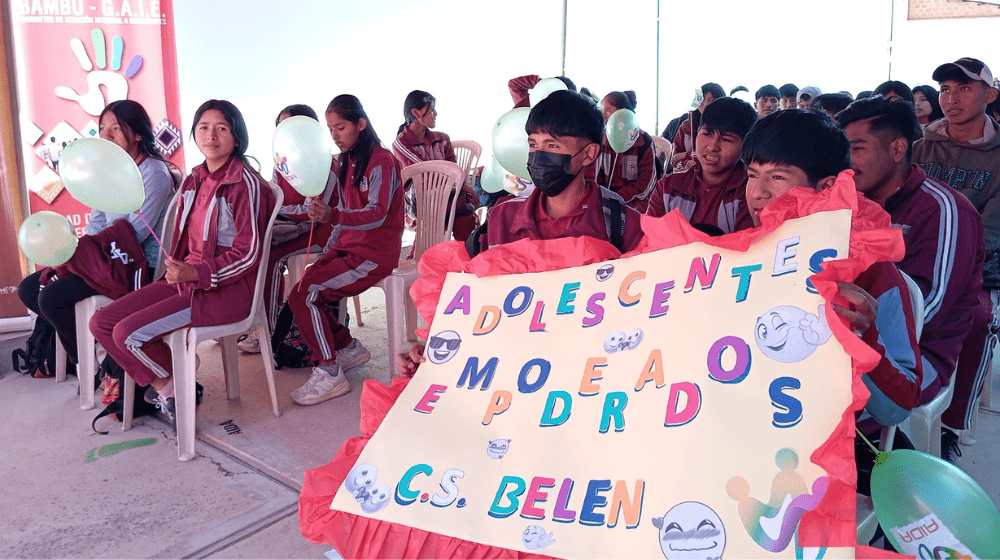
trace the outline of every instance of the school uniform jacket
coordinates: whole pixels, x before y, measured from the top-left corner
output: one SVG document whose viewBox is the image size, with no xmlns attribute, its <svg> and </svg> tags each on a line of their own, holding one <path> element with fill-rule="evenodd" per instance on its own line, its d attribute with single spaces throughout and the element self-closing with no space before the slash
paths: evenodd
<svg viewBox="0 0 1000 560">
<path fill-rule="evenodd" d="M 691 224 L 709 224 L 719 228 L 727 234 L 752 227 L 752 222 L 746 202 L 747 173 L 744 165 L 738 162 L 727 179 L 719 185 L 710 185 L 701 178 L 701 167 L 697 160 L 691 168 L 665 176 L 656 185 L 650 197 L 646 214 L 655 217 L 660 217 L 677 208 Z"/>
<path fill-rule="evenodd" d="M 947 119 L 941 119 L 930 124 L 924 130 L 924 137 L 913 144 L 913 160 L 931 177 L 942 181 L 967 197 L 982 217 L 985 238 L 984 287 L 990 289 L 1000 289 L 1000 126 L 987 115 L 983 137 L 977 142 L 955 142 L 947 136 Z"/>
<path fill-rule="evenodd" d="M 89 286 L 102 295 L 111 299 L 116 299 L 128 293 L 139 289 L 145 284 L 148 264 L 143 247 L 139 243 L 134 229 L 128 220 L 119 220 L 92 235 L 86 235 L 81 238 L 71 259 L 62 265 L 54 268 L 46 268 L 40 277 L 41 285 L 47 284 L 52 273 L 60 277 L 71 273 L 81 277 Z"/>
<path fill-rule="evenodd" d="M 379 146 L 374 146 L 367 168 L 358 185 L 354 181 L 355 161 L 347 154 L 340 157 L 348 157 L 346 179 L 340 188 L 338 210 L 333 235 L 324 250 L 324 255 L 320 260 L 336 258 L 340 251 L 360 256 L 381 266 L 396 268 L 399 260 L 404 222 L 403 199 L 399 163 L 389 151 Z"/>
<path fill-rule="evenodd" d="M 633 209 L 625 205 L 617 195 L 591 181 L 587 181 L 588 192 L 577 211 L 556 220 L 548 216 L 544 209 L 541 189 L 536 189 L 526 198 L 512 196 L 498 202 L 490 211 L 486 229 L 486 242 L 481 245 L 481 250 L 522 239 L 540 240 L 587 236 L 603 240 L 609 240 L 608 226 L 605 220 L 606 206 L 602 198 L 609 197 L 618 198 L 624 213 L 621 253 L 629 252 L 637 246 L 643 235 L 639 223 L 641 215 Z"/>
<path fill-rule="evenodd" d="M 982 269 L 984 257 L 983 225 L 980 215 L 967 199 L 949 186 L 926 176 L 921 168 L 914 165 L 905 184 L 885 202 L 884 208 L 890 215 L 894 226 L 902 229 L 906 251 L 905 258 L 896 265 L 914 280 L 920 288 L 925 301 L 924 325 L 920 341 L 922 359 L 931 365 L 923 367 L 927 386 L 936 374 L 945 384 L 952 375 L 964 340 L 969 334 L 982 285 Z"/>
<path fill-rule="evenodd" d="M 202 254 L 201 262 L 194 265 L 198 273 L 198 279 L 183 286 L 191 298 L 191 317 L 193 326 L 217 325 L 243 320 L 249 313 L 256 284 L 256 272 L 262 253 L 262 241 L 275 201 L 271 187 L 254 170 L 237 158 L 233 158 L 211 176 L 204 163 L 195 167 L 182 185 L 170 256 L 183 261 L 191 252 L 191 247 L 198 247 Z M 190 236 L 193 215 L 204 220 L 195 230 L 203 230 L 201 236 Z"/>
<path fill-rule="evenodd" d="M 393 153 L 403 167 L 424 161 L 443 160 L 455 163 L 457 159 L 449 136 L 442 132 L 427 130 L 425 138 L 421 140 L 408 128 L 404 128 L 403 132 L 398 135 L 392 145 Z"/>
<path fill-rule="evenodd" d="M 648 133 L 641 131 L 632 147 L 621 153 L 614 153 L 605 134 L 597 164 L 597 183 L 620 195 L 627 205 L 642 213 L 646 211 L 648 200 L 656 184 L 655 149 L 652 145 L 652 140 Z"/>
</svg>

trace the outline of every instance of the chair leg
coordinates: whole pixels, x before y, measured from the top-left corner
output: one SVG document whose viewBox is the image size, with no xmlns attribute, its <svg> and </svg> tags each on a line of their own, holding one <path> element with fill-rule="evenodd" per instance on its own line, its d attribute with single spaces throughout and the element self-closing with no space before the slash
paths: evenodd
<svg viewBox="0 0 1000 560">
<path fill-rule="evenodd" d="M 227 392 L 227 397 L 231 400 L 240 398 L 239 361 L 236 343 L 237 335 L 232 335 L 220 338 L 219 343 L 222 351 L 223 367 L 226 382 Z"/>
<path fill-rule="evenodd" d="M 405 306 L 405 297 L 402 278 L 390 275 L 386 280 L 384 286 L 386 300 L 387 332 L 389 356 L 388 378 L 391 382 L 393 366 L 397 354 L 401 352 L 403 341 L 406 335 Z"/>
<path fill-rule="evenodd" d="M 273 359 L 273 352 L 270 341 L 270 335 L 266 326 L 266 321 L 258 321 L 257 326 L 257 331 L 261 346 L 261 357 L 263 358 L 265 374 L 272 402 L 272 409 L 275 417 L 280 417 L 280 412 L 276 388 L 276 383 Z M 258 319 L 267 319 L 263 317 L 263 308 L 258 313 Z"/>
<path fill-rule="evenodd" d="M 89 329 L 89 321 L 93 314 L 93 306 L 85 299 L 83 305 L 78 304 L 75 312 L 76 322 L 78 357 L 77 372 L 80 390 L 80 407 L 85 410 L 93 409 L 95 405 L 95 383 L 94 379 L 97 369 L 95 365 L 96 342 Z"/>
<path fill-rule="evenodd" d="M 189 461 L 195 459 L 196 405 L 195 367 L 196 351 L 195 345 L 188 343 L 189 329 L 181 329 L 167 335 L 166 340 L 172 351 L 172 364 L 175 392 L 175 415 L 177 431 L 178 458 L 182 461 Z"/>
<path fill-rule="evenodd" d="M 132 429 L 135 394 L 135 381 L 126 374 L 121 383 L 121 389 L 123 397 L 122 427 L 122 431 L 126 431 Z"/>
<path fill-rule="evenodd" d="M 358 327 L 363 327 L 364 325 L 361 315 L 361 312 L 359 296 L 352 296 L 356 316 L 355 321 Z"/>
<path fill-rule="evenodd" d="M 63 346 L 57 334 L 56 336 L 56 350 L 55 355 L 56 359 L 55 368 L 55 375 L 56 383 L 64 382 L 66 378 L 67 356 L 67 352 Z"/>
</svg>

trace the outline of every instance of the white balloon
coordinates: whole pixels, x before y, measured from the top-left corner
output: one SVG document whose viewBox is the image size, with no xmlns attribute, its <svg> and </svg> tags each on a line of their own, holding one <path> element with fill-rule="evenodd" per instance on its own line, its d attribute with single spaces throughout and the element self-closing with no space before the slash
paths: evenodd
<svg viewBox="0 0 1000 560">
<path fill-rule="evenodd" d="M 538 82 L 528 93 L 530 106 L 534 106 L 539 102 L 555 91 L 564 90 L 568 89 L 564 82 L 556 78 L 546 78 Z"/>
</svg>

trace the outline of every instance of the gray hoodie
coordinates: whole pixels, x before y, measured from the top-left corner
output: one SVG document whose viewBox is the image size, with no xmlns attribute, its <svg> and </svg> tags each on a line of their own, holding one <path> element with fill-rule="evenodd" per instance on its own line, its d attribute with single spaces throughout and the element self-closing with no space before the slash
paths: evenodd
<svg viewBox="0 0 1000 560">
<path fill-rule="evenodd" d="M 967 197 L 982 216 L 984 231 L 986 256 L 983 269 L 985 289 L 1000 289 L 1000 126 L 987 115 L 983 138 L 972 142 L 958 142 L 949 138 L 946 133 L 947 121 L 942 119 L 929 124 L 924 131 L 925 136 L 913 144 L 913 161 L 922 167 L 927 175 L 938 179 L 954 188 Z"/>
</svg>

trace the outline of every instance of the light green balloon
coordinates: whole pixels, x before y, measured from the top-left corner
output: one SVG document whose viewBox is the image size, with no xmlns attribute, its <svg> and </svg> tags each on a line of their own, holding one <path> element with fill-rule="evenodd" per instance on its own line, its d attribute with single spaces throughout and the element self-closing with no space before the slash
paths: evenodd
<svg viewBox="0 0 1000 560">
<path fill-rule="evenodd" d="M 530 108 L 524 107 L 513 109 L 499 118 L 493 128 L 492 137 L 492 148 L 496 158 L 503 168 L 520 177 L 528 177 L 527 163 L 528 155 L 528 135 L 525 129 Z"/>
<path fill-rule="evenodd" d="M 932 514 L 965 546 L 979 558 L 1000 558 L 1000 514 L 988 495 L 971 477 L 954 465 L 926 453 L 910 450 L 897 450 L 880 454 L 871 476 L 872 498 L 879 523 L 896 549 L 906 554 L 914 554 L 918 557 L 939 557 L 931 547 L 927 555 L 921 556 L 917 547 L 922 539 L 911 537 L 909 543 L 901 541 L 891 529 L 901 528 L 926 518 Z"/>
<path fill-rule="evenodd" d="M 67 218 L 55 212 L 49 211 L 40 211 L 31 215 L 22 223 L 18 233 L 18 244 L 26 256 L 32 261 L 43 266 L 56 267 L 66 263 L 73 255 L 77 247 L 78 241 Z"/>
<path fill-rule="evenodd" d="M 296 191 L 307 197 L 317 196 L 324 192 L 329 176 L 333 159 L 332 150 L 332 141 L 329 131 L 316 120 L 306 116 L 293 116 L 281 121 L 275 130 L 272 143 L 272 151 L 276 168 Z"/>
<path fill-rule="evenodd" d="M 616 153 L 623 153 L 632 147 L 636 141 L 640 130 L 633 111 L 626 109 L 619 109 L 612 114 L 608 119 L 605 127 L 605 131 L 611 147 Z"/>
<path fill-rule="evenodd" d="M 499 175 L 495 171 L 499 164 L 494 156 L 491 161 L 485 165 L 481 175 L 481 185 L 484 191 L 490 193 L 500 192 L 503 188 L 503 182 Z"/>
<path fill-rule="evenodd" d="M 59 164 L 59 173 L 64 186 L 78 200 L 91 208 L 110 213 L 127 214 L 134 212 L 140 208 L 144 200 L 144 192 L 142 178 L 135 162 L 129 154 L 115 143 L 101 138 L 83 138 L 72 141 L 61 153 Z"/>
</svg>

